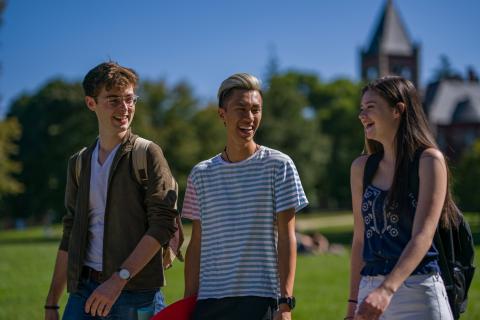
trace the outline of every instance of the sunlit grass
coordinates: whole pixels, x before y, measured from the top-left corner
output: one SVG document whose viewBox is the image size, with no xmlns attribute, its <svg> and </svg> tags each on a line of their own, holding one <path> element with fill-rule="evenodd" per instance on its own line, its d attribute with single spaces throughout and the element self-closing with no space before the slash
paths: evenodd
<svg viewBox="0 0 480 320">
<path fill-rule="evenodd" d="M 42 319 L 44 301 L 49 285 L 60 234 L 60 227 L 56 225 L 46 238 L 44 228 L 32 228 L 22 231 L 16 231 L 0 232 L 0 272 L 1 276 L 0 287 L 0 319 L 4 320 L 17 319 Z M 299 256 L 297 266 L 297 273 L 295 285 L 295 294 L 297 298 L 297 307 L 294 312 L 294 319 L 336 319 L 343 318 L 348 296 L 349 260 L 349 251 L 347 250 L 341 255 Z M 351 235 L 351 218 L 349 214 L 343 213 L 334 213 L 326 215 L 298 215 L 300 229 L 311 232 L 320 230 L 333 242 L 345 244 L 349 243 Z M 164 290 L 168 303 L 183 297 L 183 263 L 176 262 L 173 268 L 166 272 L 167 285 Z M 474 303 L 480 300 L 480 272 L 477 272 L 470 291 L 470 300 L 469 309 L 462 319 L 480 319 L 480 304 Z M 472 226 L 477 236 L 480 229 L 475 221 Z M 190 232 L 190 226 L 186 223 L 185 228 L 187 236 Z M 62 311 L 66 301 L 66 294 L 61 301 Z M 477 247 L 477 258 L 480 253 L 480 247 Z"/>
</svg>

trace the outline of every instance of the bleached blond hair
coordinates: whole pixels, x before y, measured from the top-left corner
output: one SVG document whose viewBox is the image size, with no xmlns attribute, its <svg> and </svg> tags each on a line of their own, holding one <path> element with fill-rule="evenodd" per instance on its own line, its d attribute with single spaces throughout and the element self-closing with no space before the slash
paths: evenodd
<svg viewBox="0 0 480 320">
<path fill-rule="evenodd" d="M 247 73 L 237 73 L 232 75 L 223 81 L 219 89 L 217 94 L 218 100 L 218 104 L 220 108 L 224 108 L 225 102 L 230 95 L 235 89 L 246 90 L 257 90 L 263 98 L 263 94 L 261 90 L 261 83 L 259 79 L 252 75 Z"/>
</svg>

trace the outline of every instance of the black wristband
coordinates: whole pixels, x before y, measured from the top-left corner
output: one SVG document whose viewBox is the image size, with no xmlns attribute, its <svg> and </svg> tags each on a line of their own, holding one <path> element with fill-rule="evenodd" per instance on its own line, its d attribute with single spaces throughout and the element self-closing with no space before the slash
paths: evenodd
<svg viewBox="0 0 480 320">
<path fill-rule="evenodd" d="M 60 307 L 57 305 L 45 305 L 44 308 L 45 309 L 58 310 Z"/>
<path fill-rule="evenodd" d="M 358 301 L 354 299 L 348 299 L 348 302 L 351 303 L 358 304 Z"/>
</svg>

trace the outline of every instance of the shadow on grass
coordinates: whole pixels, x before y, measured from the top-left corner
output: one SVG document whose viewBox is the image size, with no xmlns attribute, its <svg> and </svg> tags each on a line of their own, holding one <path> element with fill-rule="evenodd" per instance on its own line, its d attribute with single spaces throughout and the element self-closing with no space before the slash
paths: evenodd
<svg viewBox="0 0 480 320">
<path fill-rule="evenodd" d="M 58 243 L 59 245 L 60 239 L 59 237 L 29 237 L 27 238 L 14 238 L 0 239 L 0 246 L 5 245 L 29 245 L 34 244 L 53 243 Z"/>
</svg>

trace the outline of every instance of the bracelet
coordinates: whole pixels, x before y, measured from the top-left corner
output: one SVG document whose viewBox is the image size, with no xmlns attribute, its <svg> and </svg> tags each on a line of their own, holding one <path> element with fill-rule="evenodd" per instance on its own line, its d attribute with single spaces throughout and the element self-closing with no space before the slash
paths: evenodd
<svg viewBox="0 0 480 320">
<path fill-rule="evenodd" d="M 44 309 L 57 310 L 60 308 L 58 305 L 46 305 L 45 304 Z"/>
<path fill-rule="evenodd" d="M 358 301 L 354 299 L 348 299 L 348 302 L 351 303 L 358 304 Z"/>
</svg>

